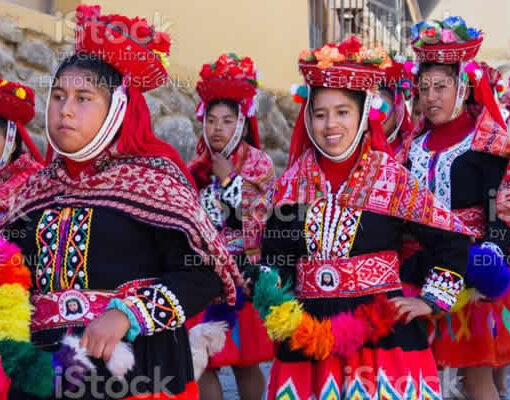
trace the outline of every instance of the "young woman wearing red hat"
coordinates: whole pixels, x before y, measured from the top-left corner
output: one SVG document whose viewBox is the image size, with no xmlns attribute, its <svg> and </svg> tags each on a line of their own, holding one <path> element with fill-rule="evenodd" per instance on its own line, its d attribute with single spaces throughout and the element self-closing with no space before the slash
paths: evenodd
<svg viewBox="0 0 510 400">
<path fill-rule="evenodd" d="M 415 69 L 414 63 L 402 60 L 392 59 L 392 66 L 385 69 L 385 75 L 384 80 L 379 87 L 380 94 L 382 98 L 388 105 L 388 114 L 386 118 L 383 122 L 383 128 L 386 134 L 388 142 L 392 148 L 395 158 L 402 162 L 406 160 L 405 150 L 408 148 L 407 143 L 412 136 L 412 132 L 414 127 L 408 110 L 405 101 L 411 98 L 413 93 L 413 82 L 414 78 L 413 73 Z"/>
<path fill-rule="evenodd" d="M 506 301 L 501 299 L 507 291 L 510 281 L 510 273 L 505 259 L 510 243 L 510 230 L 502 220 L 496 217 L 494 204 L 497 190 L 507 167 L 510 147 L 505 124 L 486 75 L 481 67 L 473 61 L 483 41 L 481 31 L 467 27 L 461 17 L 450 17 L 441 22 L 421 22 L 413 28 L 413 48 L 420 62 L 418 75 L 419 85 L 419 99 L 423 117 L 417 127 L 409 155 L 409 166 L 413 174 L 436 195 L 438 199 L 476 234 L 476 243 L 471 247 L 466 276 L 466 290 L 454 311 L 438 322 L 438 333 L 434 343 L 434 354 L 439 365 L 463 369 L 464 388 L 472 399 L 499 399 L 497 384 L 493 378 L 493 369 L 510 363 L 510 332 L 505 326 Z"/>
<path fill-rule="evenodd" d="M 260 256 L 260 242 L 262 229 L 256 217 L 255 205 L 274 183 L 275 175 L 273 164 L 268 155 L 261 150 L 256 115 L 256 97 L 258 89 L 257 71 L 252 60 L 247 57 L 241 58 L 232 53 L 222 55 L 215 63 L 203 65 L 197 91 L 202 101 L 197 108 L 197 116 L 203 123 L 203 135 L 198 145 L 196 158 L 188 165 L 200 191 L 200 202 L 227 244 L 227 249 L 236 259 L 241 272 L 245 263 L 257 261 Z M 264 378 L 258 364 L 273 359 L 273 346 L 251 301 L 244 301 L 244 295 L 239 288 L 237 307 L 226 311 L 231 317 L 219 314 L 215 310 L 218 306 L 212 305 L 199 320 L 203 323 L 192 329 L 191 337 L 207 327 L 207 323 L 219 318 L 229 322 L 230 327 L 224 344 L 216 354 L 208 353 L 210 357 L 206 370 L 200 379 L 201 399 L 222 399 L 221 388 L 215 369 L 225 366 L 232 366 L 241 399 L 261 399 L 264 389 Z M 194 355 L 196 349 L 192 339 Z"/>
<path fill-rule="evenodd" d="M 441 398 L 436 366 L 419 319 L 441 310 L 448 310 L 455 302 L 463 281 L 463 270 L 470 240 L 468 231 L 393 157 L 381 125 L 386 115 L 382 100 L 374 91 L 391 61 L 382 49 L 365 50 L 356 37 L 339 44 L 328 44 L 318 50 L 301 52 L 299 66 L 309 90 L 297 91 L 306 95 L 293 133 L 288 167 L 266 198 L 266 207 L 270 210 L 263 241 L 261 262 L 274 267 L 253 271 L 255 306 L 264 319 L 270 337 L 279 343 L 266 394 L 268 399 L 293 398 L 299 399 L 322 398 L 352 399 L 357 398 Z M 399 251 L 405 229 L 414 233 L 433 254 L 426 281 L 418 298 L 403 298 L 399 271 Z M 299 232 L 298 240 L 292 235 L 287 232 Z"/>
<path fill-rule="evenodd" d="M 35 113 L 34 108 L 34 94 L 31 88 L 16 83 L 0 79 L 0 151 L 1 155 L 0 164 L 0 212 L 4 213 L 8 206 L 9 198 L 26 179 L 42 167 L 43 160 L 37 148 L 32 141 L 24 126 L 32 119 Z M 23 150 L 23 144 L 28 151 Z"/>
<path fill-rule="evenodd" d="M 174 148 L 155 137 L 151 127 L 150 114 L 142 93 L 165 83 L 168 76 L 163 62 L 171 44 L 166 34 L 156 32 L 142 18 L 131 19 L 117 15 L 101 15 L 99 7 L 82 5 L 77 8 L 76 53 L 60 65 L 53 80 L 47 107 L 47 137 L 50 147 L 49 165 L 27 180 L 7 214 L 4 229 L 23 229 L 26 235 L 17 241 L 26 256 L 35 284 L 31 299 L 34 307 L 31 329 L 33 343 L 48 351 L 56 350 L 64 334 L 78 335 L 76 352 L 85 352 L 94 362 L 81 378 L 67 373 L 55 377 L 55 398 L 75 398 L 78 389 L 80 398 L 165 399 L 198 399 L 185 320 L 202 311 L 213 299 L 221 296 L 229 304 L 235 304 L 235 287 L 242 284 L 242 279 L 215 228 L 198 202 L 193 179 Z M 118 348 L 132 350 L 120 358 L 116 356 Z M 14 398 L 27 399 L 27 395 L 19 394 Z"/>
</svg>

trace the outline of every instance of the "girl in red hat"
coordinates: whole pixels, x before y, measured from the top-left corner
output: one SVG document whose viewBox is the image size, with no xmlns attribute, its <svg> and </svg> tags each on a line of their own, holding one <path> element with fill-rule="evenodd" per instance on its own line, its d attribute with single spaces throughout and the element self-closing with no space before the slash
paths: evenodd
<svg viewBox="0 0 510 400">
<path fill-rule="evenodd" d="M 384 81 L 379 87 L 380 94 L 382 98 L 388 105 L 389 110 L 386 118 L 383 122 L 383 128 L 394 155 L 396 159 L 402 162 L 406 159 L 405 151 L 408 142 L 412 136 L 413 126 L 410 114 L 406 105 L 406 101 L 412 97 L 413 91 L 413 73 L 415 69 L 414 63 L 396 58 L 392 62 L 392 66 L 385 69 L 385 77 Z"/>
<path fill-rule="evenodd" d="M 260 256 L 261 227 L 256 216 L 255 204 L 270 189 L 275 179 L 273 163 L 267 154 L 261 151 L 256 114 L 256 97 L 258 89 L 257 70 L 249 57 L 241 58 L 232 53 L 222 55 L 215 63 L 203 65 L 197 89 L 201 101 L 197 108 L 197 117 L 203 124 L 203 135 L 198 145 L 196 158 L 188 165 L 200 191 L 200 202 L 225 241 L 229 252 L 235 256 L 241 271 L 248 262 L 256 262 Z M 213 355 L 210 350 L 207 368 L 200 380 L 201 399 L 222 399 L 221 388 L 216 369 L 225 366 L 232 366 L 238 386 L 241 399 L 261 399 L 264 389 L 264 378 L 258 364 L 273 359 L 272 344 L 251 301 L 244 301 L 244 295 L 239 288 L 238 301 L 235 308 L 224 311 L 231 316 L 218 315 L 217 308 L 222 306 L 213 305 L 204 314 L 197 318 L 201 323 L 190 332 L 192 338 L 219 319 L 229 322 L 230 327 L 223 345 L 218 346 L 219 352 Z M 192 341 L 194 355 L 198 352 L 199 340 Z"/>
<path fill-rule="evenodd" d="M 497 399 L 504 390 L 493 377 L 494 369 L 510 363 L 510 333 L 505 324 L 507 309 L 501 297 L 506 294 L 510 281 L 510 273 L 505 259 L 510 243 L 510 231 L 507 225 L 495 215 L 496 193 L 506 169 L 510 152 L 510 145 L 504 121 L 488 79 L 482 68 L 473 60 L 483 41 L 482 32 L 466 26 L 461 17 L 449 17 L 443 21 L 422 22 L 413 27 L 413 48 L 419 60 L 418 84 L 420 106 L 423 114 L 410 149 L 408 164 L 413 174 L 436 195 L 438 199 L 470 228 L 476 234 L 477 240 L 470 250 L 470 258 L 466 274 L 466 290 L 454 311 L 438 321 L 437 336 L 434 342 L 434 353 L 440 367 L 463 368 L 464 388 L 472 399 Z"/>
<path fill-rule="evenodd" d="M 242 279 L 215 228 L 198 202 L 193 178 L 175 150 L 152 132 L 149 110 L 142 93 L 166 83 L 168 76 L 164 65 L 170 46 L 169 38 L 148 25 L 144 19 L 100 14 L 100 7 L 80 5 L 77 9 L 76 53 L 60 64 L 53 79 L 46 112 L 49 165 L 27 180 L 8 211 L 4 225 L 4 231 L 17 230 L 26 233 L 15 242 L 21 247 L 31 269 L 35 287 L 31 298 L 34 309 L 31 326 L 32 342 L 48 351 L 56 350 L 65 333 L 74 335 L 75 351 L 92 359 L 76 377 L 76 372 L 55 368 L 55 398 L 78 398 L 153 399 L 198 399 L 198 388 L 194 380 L 192 361 L 185 321 L 201 311 L 215 298 L 223 298 L 227 304 L 234 305 L 236 297 L 235 287 L 242 284 Z M 11 398 L 28 399 L 17 387 Z"/>
<path fill-rule="evenodd" d="M 435 363 L 421 325 L 421 319 L 449 308 L 454 304 L 463 282 L 463 274 L 469 242 L 469 231 L 394 159 L 381 125 L 388 111 L 375 90 L 384 78 L 384 69 L 392 63 L 383 49 L 364 49 L 359 39 L 351 38 L 340 44 L 328 44 L 318 50 L 301 52 L 299 65 L 308 88 L 296 90 L 303 103 L 292 137 L 288 168 L 265 199 L 266 206 L 270 211 L 264 234 L 261 262 L 272 267 L 253 271 L 254 289 L 254 304 L 263 318 L 270 337 L 278 343 L 276 358 L 272 366 L 267 391 L 267 399 L 294 398 L 299 399 L 322 398 L 352 399 L 357 398 L 442 398 Z M 419 298 L 403 298 L 399 269 L 399 251 L 406 228 L 414 233 L 433 255 Z"/>
<path fill-rule="evenodd" d="M 26 179 L 42 167 L 43 160 L 38 150 L 32 141 L 24 126 L 32 119 L 35 113 L 34 108 L 34 94 L 31 88 L 16 83 L 0 79 L 0 184 L 0 212 L 4 214 L 9 202 L 9 198 Z M 23 145 L 27 148 L 28 152 L 23 149 Z"/>
</svg>

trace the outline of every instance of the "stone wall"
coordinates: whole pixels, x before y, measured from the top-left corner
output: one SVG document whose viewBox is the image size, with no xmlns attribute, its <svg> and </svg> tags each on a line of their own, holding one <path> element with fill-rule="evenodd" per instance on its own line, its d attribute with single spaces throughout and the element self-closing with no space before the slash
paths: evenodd
<svg viewBox="0 0 510 400">
<path fill-rule="evenodd" d="M 37 145 L 43 152 L 46 147 L 44 135 L 44 113 L 51 73 L 55 65 L 66 56 L 72 54 L 72 44 L 57 42 L 35 30 L 18 28 L 12 20 L 2 17 L 0 21 L 0 77 L 8 80 L 19 81 L 31 87 L 36 93 L 36 115 L 27 127 Z M 157 135 L 175 146 L 183 158 L 187 161 L 193 156 L 196 143 L 201 134 L 201 124 L 195 120 L 194 113 L 198 99 L 191 82 L 180 81 L 177 77 L 171 77 L 170 83 L 145 95 L 152 117 L 154 131 Z M 290 96 L 276 96 L 267 91 L 262 91 L 259 97 L 259 108 L 258 115 L 261 140 L 263 147 L 273 159 L 278 173 L 282 171 L 286 164 L 292 127 L 297 116 L 299 109 Z"/>
</svg>

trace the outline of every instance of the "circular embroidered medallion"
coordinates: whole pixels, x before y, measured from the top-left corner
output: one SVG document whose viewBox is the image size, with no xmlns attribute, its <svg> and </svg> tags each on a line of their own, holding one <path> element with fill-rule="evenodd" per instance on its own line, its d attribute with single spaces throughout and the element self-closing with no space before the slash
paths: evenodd
<svg viewBox="0 0 510 400">
<path fill-rule="evenodd" d="M 75 290 L 68 290 L 60 296 L 58 301 L 59 313 L 62 318 L 68 321 L 74 321 L 78 320 L 88 313 L 90 309 L 90 305 L 89 301 L 86 296 L 79 291 Z"/>
<path fill-rule="evenodd" d="M 323 290 L 329 292 L 334 290 L 338 288 L 340 281 L 340 277 L 339 273 L 333 266 L 329 265 L 325 265 L 318 269 L 315 276 L 316 284 Z"/>
</svg>

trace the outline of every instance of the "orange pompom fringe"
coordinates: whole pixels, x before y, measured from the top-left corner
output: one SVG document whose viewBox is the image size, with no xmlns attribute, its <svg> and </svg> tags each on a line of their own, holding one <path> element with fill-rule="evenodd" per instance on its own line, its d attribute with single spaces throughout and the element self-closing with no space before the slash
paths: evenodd
<svg viewBox="0 0 510 400">
<path fill-rule="evenodd" d="M 390 334 L 396 321 L 397 307 L 383 294 L 375 297 L 373 302 L 359 306 L 353 314 L 347 313 L 341 313 L 334 317 L 335 325 L 330 318 L 320 321 L 304 311 L 301 320 L 289 339 L 290 349 L 294 351 L 299 350 L 306 356 L 316 360 L 323 360 L 332 355 L 335 346 L 343 351 L 335 351 L 334 355 L 342 357 L 350 356 L 365 343 L 376 343 L 382 338 Z M 349 328 L 343 324 L 350 324 L 359 321 L 358 333 L 355 337 L 345 334 Z M 350 315 L 350 320 L 344 317 Z"/>
<path fill-rule="evenodd" d="M 335 339 L 332 333 L 331 320 L 327 319 L 322 321 L 319 321 L 305 312 L 302 317 L 301 323 L 290 338 L 290 346 L 292 350 L 296 350 L 300 349 L 303 353 L 305 355 L 316 360 L 324 360 L 331 354 L 334 344 Z"/>
</svg>

